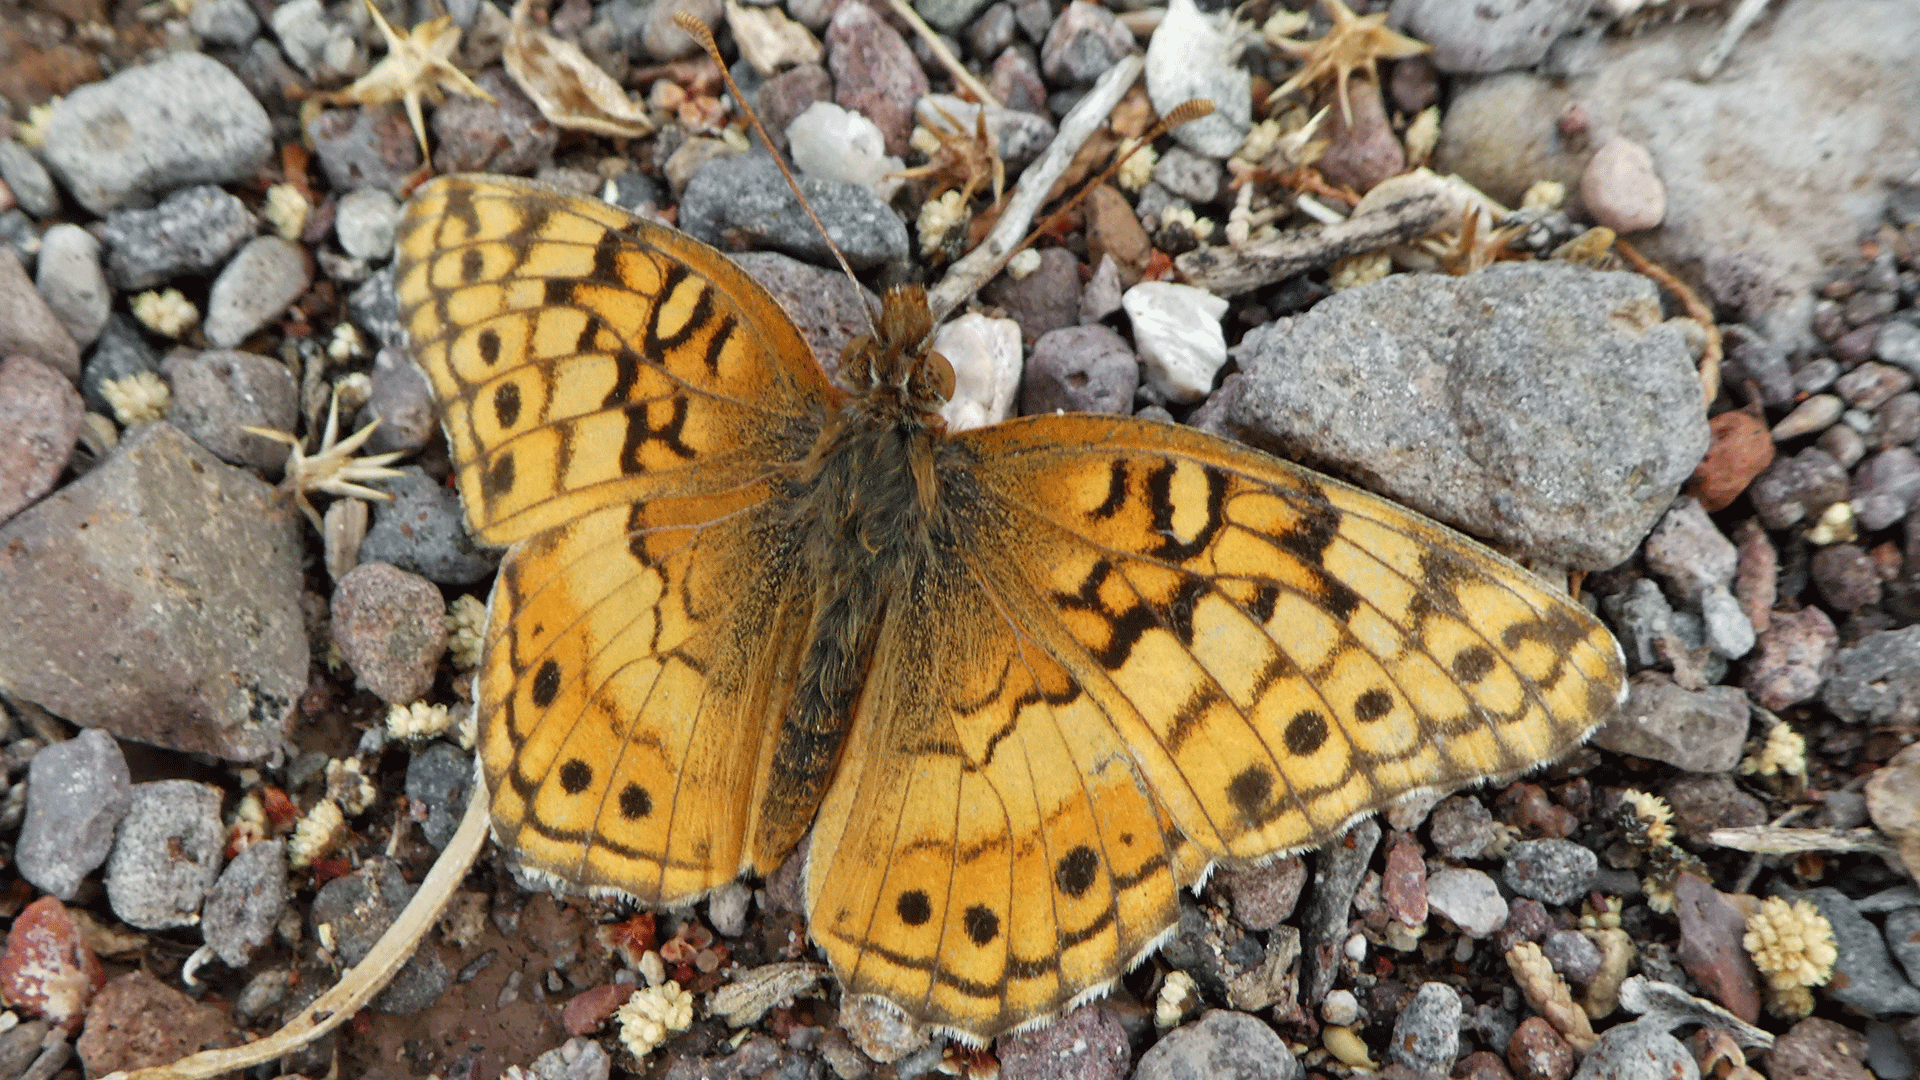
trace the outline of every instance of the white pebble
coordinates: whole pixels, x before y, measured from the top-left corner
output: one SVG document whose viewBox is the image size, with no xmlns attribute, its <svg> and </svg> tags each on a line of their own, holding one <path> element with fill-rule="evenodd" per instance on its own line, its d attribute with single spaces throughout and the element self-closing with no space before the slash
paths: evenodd
<svg viewBox="0 0 1920 1080">
<path fill-rule="evenodd" d="M 786 128 L 792 162 L 809 178 L 850 183 L 871 189 L 883 200 L 889 200 L 903 181 L 886 177 L 904 167 L 901 158 L 886 156 L 884 137 L 877 125 L 865 116 L 829 102 L 816 101 L 796 117 Z"/>
<path fill-rule="evenodd" d="M 990 318 L 971 312 L 940 327 L 932 346 L 950 362 L 955 374 L 955 392 L 942 411 L 950 431 L 960 431 L 1003 421 L 1010 415 L 1021 374 L 1023 361 L 1020 328 L 1014 320 Z"/>
<path fill-rule="evenodd" d="M 1121 302 L 1131 321 L 1137 351 L 1146 365 L 1147 389 L 1164 402 L 1195 403 L 1211 393 L 1215 376 L 1228 358 L 1221 320 L 1228 308 L 1228 301 L 1199 288 L 1168 282 L 1142 282 L 1125 292 Z"/>
</svg>

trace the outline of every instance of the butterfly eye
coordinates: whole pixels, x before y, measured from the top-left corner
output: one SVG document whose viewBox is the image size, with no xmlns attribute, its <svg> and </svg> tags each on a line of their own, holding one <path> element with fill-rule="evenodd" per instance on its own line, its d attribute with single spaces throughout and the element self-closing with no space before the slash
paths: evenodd
<svg viewBox="0 0 1920 1080">
<path fill-rule="evenodd" d="M 941 354 L 935 351 L 929 350 L 925 354 L 925 362 L 922 368 L 925 378 L 931 383 L 931 387 L 942 402 L 951 400 L 955 387 L 956 377 L 951 363 Z"/>
<path fill-rule="evenodd" d="M 872 385 L 871 360 L 873 341 L 869 335 L 862 334 L 854 338 L 843 348 L 838 365 L 838 377 L 842 384 L 854 389 L 868 387 Z"/>
</svg>

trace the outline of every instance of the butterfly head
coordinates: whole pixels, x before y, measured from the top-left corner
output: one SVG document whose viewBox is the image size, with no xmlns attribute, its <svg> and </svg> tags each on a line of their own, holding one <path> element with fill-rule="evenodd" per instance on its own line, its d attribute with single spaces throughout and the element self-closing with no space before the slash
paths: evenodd
<svg viewBox="0 0 1920 1080">
<path fill-rule="evenodd" d="M 924 288 L 916 284 L 890 287 L 884 295 L 875 333 L 858 336 L 845 347 L 839 365 L 839 378 L 849 391 L 884 411 L 916 415 L 923 419 L 935 418 L 954 392 L 955 378 L 951 363 L 930 347 L 934 321 Z"/>
</svg>

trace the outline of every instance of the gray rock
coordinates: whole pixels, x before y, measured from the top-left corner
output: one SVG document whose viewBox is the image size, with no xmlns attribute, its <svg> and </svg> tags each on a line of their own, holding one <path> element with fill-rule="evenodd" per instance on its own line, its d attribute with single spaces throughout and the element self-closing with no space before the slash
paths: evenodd
<svg viewBox="0 0 1920 1080">
<path fill-rule="evenodd" d="M 338 191 L 373 186 L 396 192 L 422 164 L 420 148 L 408 120 L 397 104 L 325 110 L 307 122 L 304 129 L 330 184 Z M 446 131 L 453 128 L 460 118 L 476 109 L 492 111 L 500 107 L 479 100 L 456 95 L 435 110 L 430 125 L 443 154 L 449 149 Z M 489 171 L 510 171 L 484 155 L 476 162 L 456 162 L 451 170 L 438 156 L 435 163 L 440 172 L 463 171 L 490 166 Z M 476 81 L 498 97 L 509 84 L 502 76 L 497 83 L 488 81 L 496 72 L 486 72 Z M 516 100 L 531 111 L 523 96 Z M 501 148 L 488 144 L 489 154 Z"/>
<path fill-rule="evenodd" d="M 1217 160 L 1199 155 L 1177 144 L 1167 149 L 1153 169 L 1153 179 L 1175 195 L 1195 203 L 1213 202 L 1219 194 L 1224 175 L 1224 168 Z"/>
<path fill-rule="evenodd" d="M 1904 517 L 1920 497 L 1920 456 L 1906 446 L 1895 446 L 1864 460 L 1853 474 L 1851 501 L 1859 529 L 1866 531 L 1877 531 L 1891 526 Z"/>
<path fill-rule="evenodd" d="M 102 235 L 108 249 L 108 269 L 115 285 L 129 291 L 145 289 L 183 275 L 204 273 L 218 267 L 254 233 L 255 220 L 238 198 L 211 184 L 186 188 L 169 195 L 151 209 L 119 209 L 108 215 Z"/>
<path fill-rule="evenodd" d="M 11 250 L 0 248 L 0 359 L 15 355 L 24 355 L 40 361 L 76 383 L 80 373 L 80 351 L 78 345 L 28 276 L 20 261 Z"/>
<path fill-rule="evenodd" d="M 1546 904 L 1565 905 L 1577 900 L 1589 887 L 1598 870 L 1598 858 L 1591 849 L 1569 840 L 1546 839 L 1515 843 L 1510 849 L 1503 866 L 1503 882 L 1515 892 Z"/>
<path fill-rule="evenodd" d="M 1896 969 L 1881 931 L 1859 913 L 1850 899 L 1835 888 L 1825 887 L 1798 894 L 1784 891 L 1780 894 L 1790 899 L 1800 895 L 1813 902 L 1832 925 L 1838 955 L 1830 981 L 1818 992 L 1824 997 L 1872 1017 L 1910 1016 L 1920 1012 L 1920 990 Z"/>
<path fill-rule="evenodd" d="M 837 269 L 827 269 L 774 252 L 748 252 L 735 257 L 734 261 L 770 293 L 807 340 L 823 370 L 831 378 L 837 370 L 838 360 L 846 345 L 856 337 L 870 332 L 870 312 L 879 310 L 879 297 Z"/>
<path fill-rule="evenodd" d="M 1022 373 L 1021 412 L 1029 416 L 1057 411 L 1124 415 L 1130 413 L 1139 381 L 1139 362 L 1125 339 L 1101 323 L 1056 329 L 1039 337 Z"/>
<path fill-rule="evenodd" d="M 392 502 L 374 503 L 374 521 L 361 545 L 360 556 L 363 561 L 388 563 L 443 585 L 471 585 L 491 575 L 499 563 L 499 551 L 480 547 L 467 529 L 465 515 L 455 492 L 425 474 L 419 467 L 404 467 L 402 477 L 381 482 L 380 487 L 394 496 Z"/>
<path fill-rule="evenodd" d="M 1081 262 L 1065 248 L 1051 248 L 1041 252 L 1040 267 L 1017 282 L 1010 275 L 999 275 L 980 292 L 984 303 L 1002 308 L 1020 326 L 1022 341 L 1027 349 L 1033 349 L 1038 338 L 1049 332 L 1076 326 L 1081 302 Z"/>
<path fill-rule="evenodd" d="M 124 378 L 141 371 L 158 372 L 160 364 L 159 355 L 146 341 L 137 324 L 124 314 L 116 312 L 110 314 L 82 372 L 81 391 L 88 410 L 111 416 L 113 411 L 99 388 L 104 381 Z"/>
<path fill-rule="evenodd" d="M 1048 147 L 1056 133 L 1055 125 L 1047 118 L 1018 109 L 987 107 L 986 112 L 987 130 L 1008 169 L 1010 184 L 1014 173 L 1031 162 Z M 957 121 L 965 134 L 975 132 L 980 105 L 947 94 L 933 94 L 922 98 L 916 107 L 922 124 L 933 124 L 950 131 L 947 118 Z"/>
<path fill-rule="evenodd" d="M 1731 584 L 1738 562 L 1738 553 L 1732 542 L 1723 536 L 1696 499 L 1685 496 L 1677 500 L 1646 539 L 1645 554 L 1649 570 L 1666 580 L 1676 596 L 1691 600 L 1714 588 L 1724 589 Z"/>
<path fill-rule="evenodd" d="M 1701 618 L 1706 640 L 1717 655 L 1730 659 L 1736 659 L 1746 655 L 1755 646 L 1756 636 L 1752 623 L 1735 597 L 1723 587 L 1707 593 L 1701 599 Z"/>
<path fill-rule="evenodd" d="M 1916 1080 L 1920 1075 L 1920 1052 L 1909 1047 L 1899 1034 L 1900 1029 L 1893 1024 L 1881 1021 L 1869 1021 L 1865 1027 L 1866 1042 L 1865 1055 L 1866 1063 L 1876 1080 Z M 1920 1035 L 1920 1021 L 1910 1021 L 1916 1033 Z"/>
<path fill-rule="evenodd" d="M 1305 860 L 1297 854 L 1271 861 L 1265 865 L 1236 870 L 1222 870 L 1215 874 L 1209 885 L 1209 894 L 1225 898 L 1227 908 L 1238 923 L 1249 930 L 1264 931 L 1275 927 L 1292 914 L 1306 880 Z"/>
<path fill-rule="evenodd" d="M 58 195 L 51 178 L 44 167 L 31 151 L 12 139 L 0 139 L 0 181 L 4 181 L 22 209 L 34 217 L 43 219 L 52 215 L 59 209 Z"/>
<path fill-rule="evenodd" d="M 188 13 L 189 25 L 200 37 L 213 44 L 240 47 L 246 46 L 260 34 L 261 23 L 251 4 L 244 0 L 197 0 Z"/>
<path fill-rule="evenodd" d="M 100 727 L 124 738 L 242 761 L 259 760 L 282 746 L 298 700 L 308 685 L 308 643 L 301 603 L 304 555 L 298 513 L 257 477 L 224 464 L 168 423 L 137 427 L 104 463 L 0 527 L 0 681 L 9 691 L 83 727 Z"/>
<path fill-rule="evenodd" d="M 1874 348 L 1876 358 L 1900 367 L 1920 379 L 1920 327 L 1902 320 L 1890 320 L 1882 325 L 1876 338 Z"/>
<path fill-rule="evenodd" d="M 314 927 L 328 926 L 335 944 L 334 952 L 347 966 L 361 963 L 416 890 L 406 883 L 398 867 L 385 858 L 370 859 L 361 869 L 328 882 L 316 893 L 311 912 Z M 371 1005 L 376 1011 L 396 1015 L 408 1015 L 426 1009 L 443 994 L 451 978 L 431 941 L 422 944 Z"/>
<path fill-rule="evenodd" d="M 1423 984 L 1412 1000 L 1395 1019 L 1387 1056 L 1389 1060 L 1410 1069 L 1441 1076 L 1449 1075 L 1460 1048 L 1460 1031 L 1463 1013 L 1459 991 L 1444 983 L 1429 982 Z"/>
<path fill-rule="evenodd" d="M 542 1054 L 533 1061 L 530 1071 L 537 1080 L 607 1080 L 611 1073 L 612 1063 L 607 1052 L 598 1041 L 583 1037 L 573 1037 L 558 1047 Z"/>
<path fill-rule="evenodd" d="M 1601 953 L 1593 941 L 1580 932 L 1569 930 L 1552 932 L 1541 945 L 1543 955 L 1562 976 L 1575 986 L 1585 986 L 1596 976 L 1602 963 Z"/>
<path fill-rule="evenodd" d="M 264 164 L 272 152 L 271 127 L 265 110 L 231 71 L 214 59 L 196 52 L 183 52 L 76 89 L 57 106 L 47 126 L 41 156 L 79 203 L 98 216 L 122 205 L 146 205 L 155 196 L 189 184 L 245 180 Z"/>
<path fill-rule="evenodd" d="M 1728 385 L 1742 385 L 1748 380 L 1755 382 L 1766 405 L 1780 407 L 1792 401 L 1795 393 L 1785 351 L 1750 327 L 1737 324 L 1722 327 L 1723 339 L 1727 345 L 1727 361 L 1723 371 Z"/>
<path fill-rule="evenodd" d="M 1002 1037 L 994 1046 L 1004 1080 L 1042 1080 L 1047 1077 L 1071 1076 L 1083 1080 L 1124 1080 L 1132 1056 L 1126 1029 L 1112 1011 L 1095 1002 L 1073 1010 L 1051 1024 L 1026 1033 Z"/>
<path fill-rule="evenodd" d="M 1920 115 L 1910 107 L 1920 80 L 1912 55 L 1920 8 L 1868 0 L 1785 6 L 1743 35 L 1733 61 L 1710 80 L 1698 80 L 1694 69 L 1721 29 L 1709 21 L 1670 22 L 1627 36 L 1586 39 L 1585 57 L 1540 76 L 1509 73 L 1466 87 L 1451 100 L 1434 168 L 1457 173 L 1496 199 L 1512 204 L 1537 179 L 1557 180 L 1572 189 L 1601 138 L 1564 140 L 1556 126 L 1575 101 L 1589 117 L 1589 132 L 1622 135 L 1648 147 L 1666 187 L 1666 218 L 1645 253 L 1662 264 L 1698 266 L 1712 298 L 1792 352 L 1809 346 L 1810 289 L 1836 260 L 1855 257 L 1852 238 L 1879 227 L 1893 186 L 1910 178 L 1920 146 Z M 1781 176 L 1819 177 L 1789 192 L 1781 190 Z M 1859 78 L 1841 83 L 1823 77 L 1839 64 Z M 1700 140 L 1699 131 L 1726 132 L 1726 139 Z"/>
<path fill-rule="evenodd" d="M 1391 7 L 1391 24 L 1434 47 L 1428 58 L 1440 71 L 1455 73 L 1488 73 L 1534 66 L 1543 59 L 1556 39 L 1582 23 L 1592 0 L 1504 0 L 1466 5 L 1440 0 L 1395 0 Z"/>
<path fill-rule="evenodd" d="M 1248 72 L 1235 62 L 1239 49 L 1223 12 L 1202 12 L 1196 4 L 1184 2 L 1169 4 L 1168 13 L 1149 41 L 1144 60 L 1144 78 L 1151 103 L 1158 114 L 1165 115 L 1188 100 L 1205 99 L 1214 102 L 1214 113 L 1178 127 L 1171 133 L 1178 144 L 1205 157 L 1225 160 L 1243 144 L 1252 122 L 1251 93 Z"/>
<path fill-rule="evenodd" d="M 478 171 L 531 174 L 547 163 L 558 143 L 560 133 L 501 69 L 484 70 L 474 81 L 495 98 L 494 102 L 457 95 L 435 110 L 431 123 L 435 145 L 433 163 L 437 172 Z M 380 120 L 382 158 L 395 167 L 405 159 L 395 141 L 406 127 L 404 116 Z M 409 131 L 404 152 L 418 166 L 418 150 Z M 406 172 L 390 172 L 393 182 L 380 184 L 395 192 L 406 177 Z M 358 151 L 364 159 L 367 150 Z"/>
<path fill-rule="evenodd" d="M 1748 708 L 1744 692 L 1732 687 L 1714 686 L 1698 691 L 1685 690 L 1665 677 L 1650 672 L 1631 679 L 1628 699 L 1616 715 L 1594 735 L 1594 745 L 1608 750 L 1661 761 L 1692 772 L 1710 773 L 1730 770 L 1739 763 L 1749 724 Z"/>
<path fill-rule="evenodd" d="M 1314 873 L 1309 899 L 1302 920 L 1301 1002 L 1311 1008 L 1324 998 L 1339 970 L 1339 951 L 1346 940 L 1354 895 L 1381 837 L 1381 826 L 1371 816 L 1355 824 L 1347 833 L 1313 853 Z"/>
<path fill-rule="evenodd" d="M 311 280 L 311 268 L 303 249 L 276 236 L 262 236 L 250 241 L 216 278 L 210 292 L 203 329 L 209 342 L 221 348 L 234 348 L 276 318 L 306 290 Z"/>
<path fill-rule="evenodd" d="M 683 231 L 707 243 L 735 247 L 745 243 L 768 247 L 826 266 L 832 258 L 818 231 L 804 214 L 771 158 L 760 152 L 719 159 L 707 165 L 689 182 L 680 205 L 679 224 Z M 858 185 L 801 177 L 800 186 L 826 226 L 828 234 L 856 269 L 905 265 L 908 258 L 906 226 L 892 210 L 868 189 Z"/>
<path fill-rule="evenodd" d="M 1491 936 L 1506 926 L 1511 911 L 1493 878 L 1480 870 L 1448 868 L 1428 876 L 1427 889 L 1429 908 L 1449 920 L 1470 938 L 1483 939 Z"/>
<path fill-rule="evenodd" d="M 1133 38 L 1111 11 L 1085 0 L 1072 0 L 1054 21 L 1042 46 L 1041 54 L 1042 70 L 1049 80 L 1058 84 L 1086 85 L 1091 83 L 1120 60 L 1138 50 Z"/>
<path fill-rule="evenodd" d="M 1003 0 L 989 4 L 966 28 L 962 36 L 972 57 L 984 63 L 990 63 L 1013 42 L 1018 28 L 1012 5 Z M 971 5 L 974 0 L 965 0 Z"/>
<path fill-rule="evenodd" d="M 73 457 L 85 409 L 80 395 L 66 378 L 50 367 L 25 355 L 0 359 L 0 524 L 6 521 L 50 491 Z"/>
<path fill-rule="evenodd" d="M 36 753 L 28 769 L 25 817 L 15 853 L 16 868 L 28 883 L 63 900 L 72 900 L 83 878 L 107 859 L 119 821 L 132 799 L 128 766 L 116 741 L 101 729 L 86 729 L 72 739 L 47 746 Z"/>
<path fill-rule="evenodd" d="M 89 232 L 75 225 L 63 223 L 50 227 L 42 237 L 42 248 L 36 264 L 36 285 L 52 310 L 78 346 L 84 350 L 99 337 L 110 311 L 113 297 L 100 265 L 100 245 Z"/>
<path fill-rule="evenodd" d="M 335 222 L 335 232 L 344 250 L 354 257 L 371 261 L 384 260 L 392 253 L 395 230 L 400 217 L 401 205 L 391 194 L 380 188 L 362 188 L 347 193 L 338 201 Z"/>
<path fill-rule="evenodd" d="M 1494 839 L 1492 815 L 1480 800 L 1469 795 L 1454 795 L 1442 800 L 1432 811 L 1429 821 L 1429 835 L 1439 854 L 1450 859 L 1464 860 L 1480 858 Z"/>
<path fill-rule="evenodd" d="M 1890 952 L 1904 970 L 1910 983 L 1920 987 L 1920 906 L 1902 908 L 1888 914 L 1885 921 L 1884 933 Z"/>
<path fill-rule="evenodd" d="M 1820 356 L 1810 360 L 1793 373 L 1793 388 L 1798 392 L 1811 395 L 1820 393 L 1830 388 L 1837 379 L 1839 372 L 1838 362 L 1829 357 Z"/>
<path fill-rule="evenodd" d="M 1912 724 L 1920 717 L 1920 626 L 1909 626 L 1902 629 L 1870 633 L 1855 646 L 1839 650 L 1833 674 L 1822 689 L 1821 700 L 1838 718 L 1852 723 L 1876 726 Z"/>
<path fill-rule="evenodd" d="M 1143 1054 L 1133 1074 L 1134 1080 L 1297 1080 L 1303 1070 L 1278 1034 L 1250 1014 L 1221 1010 L 1207 1010 L 1199 1020 L 1168 1032 Z"/>
<path fill-rule="evenodd" d="M 1763 708 L 1778 711 L 1812 698 L 1819 692 L 1835 656 L 1839 636 L 1830 618 L 1817 607 L 1809 606 L 1797 612 L 1772 614 L 1770 628 L 1757 636 L 1757 652 L 1747 665 L 1746 688 Z"/>
<path fill-rule="evenodd" d="M 1813 522 L 1832 505 L 1848 498 L 1849 483 L 1846 469 L 1833 457 L 1817 447 L 1809 447 L 1790 457 L 1778 458 L 1748 489 L 1761 523 L 1770 529 L 1784 529 L 1804 521 Z"/>
<path fill-rule="evenodd" d="M 419 699 L 432 685 L 436 667 L 447 647 L 448 632 L 444 604 L 436 587 L 425 579 L 383 562 L 363 562 L 338 580 L 332 599 L 332 637 L 361 684 L 389 703 L 404 705 Z"/>
<path fill-rule="evenodd" d="M 458 827 L 474 782 L 474 755 L 446 742 L 434 741 L 417 751 L 410 760 L 405 779 L 405 794 L 426 807 L 428 816 L 422 824 L 422 834 L 435 849 L 444 849 Z"/>
<path fill-rule="evenodd" d="M 352 322 L 382 344 L 383 349 L 396 349 L 405 363 L 412 367 L 410 360 L 404 360 L 407 351 L 408 341 L 400 324 L 399 306 L 394 284 L 394 270 L 391 264 L 375 272 L 349 296 L 348 307 Z M 375 380 L 379 378 L 379 357 L 376 358 Z"/>
<path fill-rule="evenodd" d="M 1102 254 L 1099 264 L 1095 268 L 1091 278 L 1083 287 L 1080 320 L 1083 324 L 1099 323 L 1123 310 L 1124 287 L 1117 265 L 1110 255 Z"/>
<path fill-rule="evenodd" d="M 929 24 L 950 35 L 959 31 L 987 4 L 988 0 L 920 0 L 913 7 Z M 1012 13 L 1009 7 L 1008 12 L 1009 19 Z"/>
<path fill-rule="evenodd" d="M 291 0 L 275 8 L 271 17 L 272 28 L 288 58 L 310 78 L 329 81 L 344 76 L 350 78 L 365 71 L 366 58 L 349 26 L 343 21 L 330 18 L 319 0 Z"/>
<path fill-rule="evenodd" d="M 1699 1068 L 1693 1056 L 1683 1044 L 1654 1022 L 1632 1022 L 1609 1029 L 1581 1062 L 1572 1080 L 1699 1080 Z"/>
<path fill-rule="evenodd" d="M 1623 592 L 1604 600 L 1603 610 L 1614 629 L 1631 671 L 1658 666 L 1663 662 L 1656 645 L 1664 638 L 1674 634 L 1674 612 L 1658 584 L 1649 578 L 1638 578 Z"/>
<path fill-rule="evenodd" d="M 376 354 L 368 400 L 354 424 L 356 431 L 377 420 L 380 424 L 366 444 L 368 454 L 396 451 L 411 452 L 423 448 L 438 431 L 438 411 L 425 375 L 402 348 L 384 347 Z"/>
<path fill-rule="evenodd" d="M 724 937 L 732 938 L 741 936 L 745 930 L 748 908 L 751 902 L 752 893 L 743 882 L 737 880 L 720 887 L 708 896 L 707 917 L 715 932 Z"/>
<path fill-rule="evenodd" d="M 185 780 L 165 780 L 134 785 L 127 811 L 120 822 L 106 872 L 107 897 L 116 916 L 129 925 L 150 931 L 192 925 L 198 918 L 202 903 L 219 874 L 225 831 L 220 818 L 221 791 L 218 787 Z"/>
<path fill-rule="evenodd" d="M 271 939 L 288 903 L 288 863 L 283 840 L 253 842 L 236 855 L 223 871 L 204 900 L 201 928 L 204 940 L 224 964 L 237 969 L 247 966 L 254 952 Z"/>
<path fill-rule="evenodd" d="M 292 432 L 297 425 L 298 389 L 294 376 L 281 362 L 251 353 L 228 350 L 208 350 L 170 367 L 172 397 L 167 420 L 228 463 L 261 469 L 269 476 L 279 476 L 288 455 L 287 445 L 242 431 L 243 425 Z"/>
<path fill-rule="evenodd" d="M 1226 430 L 1292 458 L 1346 476 L 1427 514 L 1544 561 L 1590 568 L 1611 567 L 1627 557 L 1701 459 L 1710 441 L 1693 366 L 1679 327 L 1660 322 L 1657 291 L 1638 275 L 1594 272 L 1563 263 L 1506 263 L 1466 277 L 1398 275 L 1336 294 L 1305 315 L 1256 328 L 1233 350 L 1244 375 L 1220 411 Z"/>
</svg>

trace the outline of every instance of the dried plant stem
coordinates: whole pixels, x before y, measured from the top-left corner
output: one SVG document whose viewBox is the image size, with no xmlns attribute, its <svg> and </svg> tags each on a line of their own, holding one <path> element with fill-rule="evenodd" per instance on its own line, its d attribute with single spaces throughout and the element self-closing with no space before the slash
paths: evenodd
<svg viewBox="0 0 1920 1080">
<path fill-rule="evenodd" d="M 1717 398 L 1720 387 L 1720 373 L 1723 348 L 1721 335 L 1711 309 L 1698 295 L 1669 271 L 1647 259 L 1625 240 L 1616 238 L 1614 247 L 1637 272 L 1653 280 L 1662 288 L 1671 292 L 1680 299 L 1687 312 L 1702 328 L 1706 338 L 1699 369 L 1705 407 Z"/>
<path fill-rule="evenodd" d="M 1033 218 L 1080 149 L 1102 125 L 1144 67 L 1142 58 L 1133 54 L 1105 72 L 1090 90 L 1061 121 L 1055 138 L 1041 158 L 1027 168 L 1009 196 L 1006 207 L 985 241 L 953 264 L 944 277 L 929 293 L 929 304 L 938 320 L 985 284 L 998 269 L 1001 258 L 1022 241 Z"/>
<path fill-rule="evenodd" d="M 939 36 L 905 0 L 888 0 L 893 11 L 911 25 L 936 59 L 949 73 L 957 85 L 963 88 L 981 104 L 993 108 L 1002 107 L 998 99 L 949 50 Z"/>
<path fill-rule="evenodd" d="M 345 972 L 339 982 L 270 1037 L 234 1048 L 203 1051 L 167 1065 L 111 1074 L 104 1080 L 205 1080 L 277 1059 L 302 1048 L 352 1017 L 387 984 L 413 953 L 462 881 L 487 837 L 489 801 L 484 780 L 477 778 L 460 826 L 417 889 L 414 896 L 360 964 Z"/>
<path fill-rule="evenodd" d="M 1722 847 L 1768 855 L 1792 855 L 1804 852 L 1865 853 L 1892 857 L 1895 847 L 1877 830 L 1872 828 L 1834 829 L 1783 828 L 1772 825 L 1714 829 L 1705 836 L 1709 842 Z"/>
</svg>

